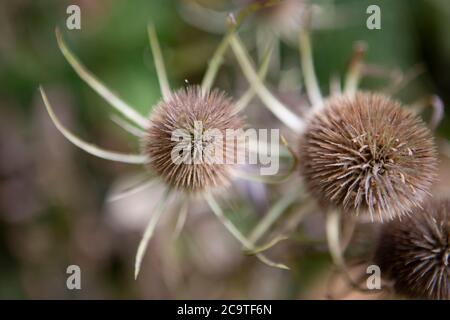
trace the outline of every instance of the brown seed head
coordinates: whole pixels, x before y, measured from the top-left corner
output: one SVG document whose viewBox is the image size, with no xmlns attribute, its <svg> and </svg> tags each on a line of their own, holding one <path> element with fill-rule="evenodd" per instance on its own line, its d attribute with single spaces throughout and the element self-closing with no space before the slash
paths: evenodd
<svg viewBox="0 0 450 320">
<path fill-rule="evenodd" d="M 435 201 L 424 204 L 424 209 L 416 209 L 411 216 L 401 220 L 395 220 L 387 224 L 383 225 L 375 257 L 375 261 L 381 269 L 382 274 L 394 282 L 394 288 L 397 293 L 411 298 L 428 299 L 450 299 L 450 200 Z"/>
<path fill-rule="evenodd" d="M 239 144 L 226 143 L 225 134 L 227 129 L 239 130 L 243 128 L 243 120 L 234 112 L 232 102 L 223 92 L 216 90 L 203 94 L 201 88 L 194 86 L 174 92 L 168 101 L 161 101 L 152 113 L 150 121 L 151 125 L 143 142 L 144 152 L 149 156 L 151 169 L 166 183 L 173 188 L 188 192 L 195 192 L 202 191 L 206 188 L 226 185 L 229 181 L 233 166 L 230 160 L 240 148 Z M 223 135 L 223 140 L 217 137 L 217 131 Z M 219 149 L 223 150 L 221 154 L 213 151 Z"/>
<path fill-rule="evenodd" d="M 423 122 L 411 112 L 405 109 L 397 102 L 384 95 L 368 93 L 357 93 L 353 99 L 341 96 L 331 98 L 322 110 L 312 116 L 300 143 L 300 163 L 303 176 L 310 191 L 323 205 L 337 207 L 356 214 L 369 214 L 372 220 L 388 220 L 408 213 L 415 207 L 419 206 L 427 194 L 434 178 L 437 164 L 435 147 L 432 135 Z"/>
</svg>

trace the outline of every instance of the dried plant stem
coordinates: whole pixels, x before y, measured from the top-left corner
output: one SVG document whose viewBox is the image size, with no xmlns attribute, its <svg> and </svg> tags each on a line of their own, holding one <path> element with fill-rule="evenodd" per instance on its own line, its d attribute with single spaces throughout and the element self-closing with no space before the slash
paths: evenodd
<svg viewBox="0 0 450 320">
<path fill-rule="evenodd" d="M 219 69 L 223 61 L 223 58 L 227 49 L 229 45 L 231 36 L 234 31 L 235 30 L 231 30 L 227 32 L 227 33 L 221 41 L 219 45 L 213 55 L 209 63 L 209 65 L 202 81 L 201 87 L 204 92 L 208 92 L 211 88 L 214 81 L 217 75 Z"/>
<path fill-rule="evenodd" d="M 123 191 L 116 194 L 111 195 L 107 200 L 111 202 L 117 201 L 124 198 L 142 191 L 156 184 L 157 180 L 156 179 L 152 179 L 143 182 L 139 182 L 138 184 L 126 189 Z"/>
<path fill-rule="evenodd" d="M 80 77 L 83 80 L 95 91 L 117 110 L 123 114 L 126 117 L 138 125 L 143 128 L 147 128 L 149 124 L 147 119 L 134 110 L 134 109 L 118 97 L 109 89 L 100 82 L 78 59 L 70 50 L 67 46 L 58 27 L 55 31 L 59 48 L 66 59 Z"/>
<path fill-rule="evenodd" d="M 273 144 L 269 142 L 261 142 L 251 137 L 248 137 L 248 139 L 246 143 L 246 147 L 248 151 L 253 153 L 266 155 L 267 154 L 267 150 L 272 150 L 273 147 L 279 147 L 277 146 L 273 146 Z M 279 151 L 279 156 L 282 157 L 292 157 L 291 151 L 288 150 L 290 149 L 285 148 L 281 148 Z M 265 148 L 260 148 L 261 144 L 264 146 L 265 143 Z"/>
<path fill-rule="evenodd" d="M 334 263 L 339 269 L 343 274 L 350 285 L 354 288 L 364 292 L 369 292 L 369 289 L 360 287 L 360 285 L 352 279 L 346 265 L 341 246 L 340 235 L 340 212 L 337 210 L 332 210 L 327 212 L 326 221 L 326 229 L 327 241 L 330 254 Z"/>
<path fill-rule="evenodd" d="M 333 75 L 330 80 L 330 96 L 335 96 L 340 95 L 342 94 L 341 81 L 339 76 L 337 75 Z"/>
<path fill-rule="evenodd" d="M 65 128 L 55 115 L 50 103 L 45 93 L 44 89 L 40 86 L 40 92 L 44 103 L 49 114 L 51 119 L 57 128 L 68 140 L 81 149 L 90 154 L 100 158 L 109 160 L 119 162 L 134 164 L 144 164 L 148 162 L 148 158 L 144 155 L 138 154 L 127 154 L 114 152 L 102 149 L 94 145 L 84 141 L 75 135 Z"/>
<path fill-rule="evenodd" d="M 255 37 L 256 39 L 256 45 L 258 61 L 262 62 L 265 56 L 268 44 L 270 44 L 271 49 L 273 53 L 270 58 L 268 64 L 272 74 L 279 74 L 281 70 L 280 51 L 280 40 L 275 32 L 268 26 L 261 25 L 257 28 Z"/>
<path fill-rule="evenodd" d="M 169 199 L 170 189 L 166 189 L 166 190 L 162 198 L 159 202 L 146 228 L 142 238 L 139 244 L 136 256 L 135 265 L 135 271 L 134 275 L 136 280 L 139 274 L 142 262 L 148 243 L 152 236 L 154 232 L 156 225 L 164 210 L 167 204 Z"/>
<path fill-rule="evenodd" d="M 349 245 L 353 237 L 356 227 L 358 218 L 354 216 L 350 216 L 346 221 L 345 225 L 343 225 L 343 228 L 341 238 L 340 236 L 341 251 L 345 252 L 345 251 Z"/>
<path fill-rule="evenodd" d="M 252 83 L 249 88 L 247 90 L 235 104 L 235 108 L 236 112 L 240 112 L 246 108 L 256 93 L 255 87 Z M 263 82 L 266 76 L 268 69 L 272 52 L 272 47 L 269 47 L 266 52 L 264 56 L 259 70 L 258 71 L 258 78 L 259 78 L 261 82 Z"/>
<path fill-rule="evenodd" d="M 441 122 L 444 116 L 444 104 L 442 100 L 436 95 L 433 95 L 430 99 L 430 103 L 433 109 L 433 114 L 429 124 L 431 129 L 433 131 L 437 129 L 437 128 Z"/>
<path fill-rule="evenodd" d="M 326 226 L 326 231 L 328 244 L 331 256 L 334 262 L 338 267 L 342 269 L 346 268 L 345 263 L 341 249 L 340 244 L 340 212 L 336 210 L 332 210 L 327 213 Z"/>
<path fill-rule="evenodd" d="M 323 99 L 320 90 L 315 72 L 313 59 L 310 39 L 308 31 L 301 29 L 299 36 L 299 48 L 301 55 L 301 63 L 303 71 L 306 89 L 308 97 L 310 101 L 314 108 L 320 108 L 323 104 Z"/>
<path fill-rule="evenodd" d="M 262 220 L 257 224 L 248 237 L 249 241 L 256 244 L 262 237 L 273 225 L 283 214 L 287 208 L 297 200 L 299 199 L 299 190 L 295 190 L 294 192 L 290 192 L 283 195 L 272 207 Z"/>
<path fill-rule="evenodd" d="M 301 133 L 303 130 L 305 125 L 303 120 L 289 109 L 282 103 L 264 86 L 253 67 L 247 52 L 236 34 L 233 34 L 230 42 L 233 50 L 246 78 L 252 85 L 262 101 L 272 113 L 290 128 L 296 132 Z"/>
<path fill-rule="evenodd" d="M 159 43 L 156 33 L 155 28 L 153 24 L 148 24 L 148 34 L 155 65 L 156 70 L 159 83 L 162 95 L 165 101 L 170 98 L 171 94 L 170 86 L 168 80 L 164 62 Z"/>
<path fill-rule="evenodd" d="M 283 224 L 280 229 L 283 234 L 290 234 L 295 231 L 302 221 L 310 214 L 314 212 L 313 209 L 317 206 L 315 202 L 311 199 L 305 198 L 300 198 L 302 201 L 301 207 L 287 217 L 283 218 Z M 300 189 L 298 193 L 304 195 L 304 190 Z"/>
<path fill-rule="evenodd" d="M 265 251 L 271 248 L 280 242 L 286 240 L 290 238 L 284 235 L 277 235 L 272 239 L 268 241 L 268 242 L 261 245 L 255 246 L 255 249 L 253 250 L 244 250 L 245 254 L 249 255 L 253 255 L 264 252 Z"/>
<path fill-rule="evenodd" d="M 222 210 L 217 202 L 211 193 L 207 193 L 203 196 L 219 220 L 232 235 L 248 250 L 254 250 L 256 249 L 252 243 L 238 230 L 230 220 L 226 218 Z M 255 256 L 262 262 L 269 266 L 288 270 L 289 268 L 283 264 L 276 263 L 271 261 L 267 257 L 260 253 Z"/>
<path fill-rule="evenodd" d="M 363 60 L 367 50 L 366 44 L 362 42 L 357 42 L 354 47 L 354 51 L 349 65 L 349 69 L 346 76 L 344 90 L 344 94 L 351 96 L 354 96 L 358 88 L 359 82 L 361 78 L 361 73 L 363 65 Z"/>
<path fill-rule="evenodd" d="M 272 150 L 272 143 L 261 142 L 256 139 L 250 138 L 249 136 L 249 139 L 246 145 L 247 150 L 254 153 L 266 155 L 266 150 Z M 291 152 L 287 149 L 283 148 L 279 150 L 279 156 L 285 158 L 292 157 L 292 156 Z M 260 146 L 262 144 L 266 144 L 265 149 L 261 149 Z"/>
<path fill-rule="evenodd" d="M 283 144 L 289 152 L 293 160 L 293 162 L 290 168 L 287 173 L 281 175 L 273 176 L 275 175 L 269 176 L 264 176 L 252 174 L 238 169 L 235 173 L 239 178 L 246 179 L 252 181 L 261 182 L 269 184 L 276 184 L 284 182 L 291 177 L 296 170 L 298 165 L 298 159 L 296 154 L 289 145 L 286 140 L 282 135 L 281 140 Z"/>
<path fill-rule="evenodd" d="M 336 270 L 333 270 L 327 282 L 327 299 L 334 300 L 338 299 L 340 300 L 344 298 L 350 294 L 354 288 L 355 287 L 351 284 L 343 288 L 341 288 L 340 292 L 333 292 L 333 288 L 337 287 L 334 283 L 337 277 L 340 273 L 340 270 Z M 361 272 L 353 283 L 360 284 L 367 278 L 367 274 L 365 272 Z M 371 293 L 375 293 L 378 291 L 374 291 Z"/>
<path fill-rule="evenodd" d="M 176 224 L 173 234 L 173 240 L 177 240 L 180 235 L 184 227 L 187 217 L 189 206 L 189 200 L 190 200 L 188 196 L 186 196 L 183 200 L 178 214 L 178 218 Z"/>
<path fill-rule="evenodd" d="M 425 67 L 421 64 L 417 64 L 411 68 L 405 73 L 399 70 L 395 70 L 390 72 L 385 70 L 375 70 L 375 72 L 382 74 L 387 74 L 391 79 L 391 83 L 383 90 L 386 94 L 391 95 L 397 94 L 400 91 L 425 71 Z M 378 67 L 374 67 L 371 69 L 381 69 Z"/>
<path fill-rule="evenodd" d="M 109 117 L 113 122 L 126 131 L 136 137 L 141 138 L 145 135 L 145 131 L 131 124 L 122 118 L 116 115 L 117 114 L 113 114 Z"/>
<path fill-rule="evenodd" d="M 442 120 L 444 115 L 444 105 L 442 100 L 436 95 L 433 95 L 427 98 L 422 99 L 412 104 L 411 109 L 417 114 L 422 113 L 426 107 L 430 107 L 433 109 L 431 118 L 429 124 L 430 129 L 434 131 L 438 127 Z"/>
</svg>

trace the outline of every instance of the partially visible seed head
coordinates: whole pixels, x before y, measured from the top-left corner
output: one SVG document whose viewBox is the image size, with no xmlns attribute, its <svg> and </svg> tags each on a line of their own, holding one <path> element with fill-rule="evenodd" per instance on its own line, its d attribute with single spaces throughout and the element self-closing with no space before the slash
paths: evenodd
<svg viewBox="0 0 450 320">
<path fill-rule="evenodd" d="M 395 220 L 387 224 L 383 225 L 375 257 L 375 262 L 380 267 L 382 275 L 394 282 L 394 288 L 397 293 L 411 298 L 428 299 L 450 299 L 450 200 L 436 200 L 425 204 L 423 209 L 416 209 L 412 215 L 401 220 Z"/>
<path fill-rule="evenodd" d="M 409 213 L 414 207 L 418 207 L 427 195 L 434 178 L 437 164 L 434 142 L 430 132 L 422 121 L 411 112 L 405 109 L 397 102 L 384 95 L 368 93 L 357 93 L 354 98 L 341 96 L 330 98 L 322 110 L 312 116 L 300 143 L 300 162 L 302 174 L 311 193 L 325 206 L 333 206 L 357 214 L 369 214 L 373 220 L 389 220 Z"/>
<path fill-rule="evenodd" d="M 231 129 L 235 130 L 242 129 L 244 122 L 234 111 L 232 102 L 223 92 L 216 90 L 203 94 L 201 88 L 196 85 L 174 92 L 169 100 L 160 102 L 151 115 L 150 127 L 143 141 L 144 152 L 149 156 L 151 169 L 170 187 L 187 192 L 198 192 L 210 187 L 222 186 L 228 184 L 233 166 L 227 157 L 234 157 L 241 145 L 228 143 L 225 138 L 226 130 Z M 223 135 L 224 139 L 219 139 L 213 134 L 218 131 Z M 182 140 L 190 142 L 182 143 L 173 137 L 173 132 L 178 132 L 175 136 Z M 185 155 L 191 160 L 182 157 L 182 151 L 180 145 L 186 151 Z M 179 156 L 174 162 L 173 153 L 176 149 Z M 215 153 L 213 149 L 221 148 L 222 154 Z"/>
</svg>

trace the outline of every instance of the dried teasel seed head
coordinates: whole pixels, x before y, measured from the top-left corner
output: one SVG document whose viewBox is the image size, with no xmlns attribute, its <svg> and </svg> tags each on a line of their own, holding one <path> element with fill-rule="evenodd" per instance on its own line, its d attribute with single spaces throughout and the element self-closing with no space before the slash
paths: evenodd
<svg viewBox="0 0 450 320">
<path fill-rule="evenodd" d="M 437 165 L 436 152 L 432 134 L 421 120 L 411 112 L 405 109 L 397 102 L 386 96 L 378 94 L 360 92 L 353 98 L 342 96 L 329 98 L 322 110 L 312 115 L 307 128 L 300 140 L 300 160 L 301 172 L 310 191 L 323 205 L 336 207 L 355 214 L 370 215 L 372 220 L 387 220 L 407 214 L 414 208 L 419 206 L 425 198 L 434 179 Z"/>
<path fill-rule="evenodd" d="M 385 224 L 382 228 L 375 256 L 375 262 L 380 267 L 382 275 L 393 281 L 395 292 L 410 298 L 427 299 L 443 299 L 450 300 L 450 200 L 435 200 L 425 204 L 423 209 L 416 209 L 411 216 Z"/>
<path fill-rule="evenodd" d="M 199 86 L 191 86 L 173 93 L 169 100 L 161 101 L 151 115 L 150 126 L 143 140 L 143 150 L 149 156 L 151 169 L 168 185 L 172 188 L 187 192 L 198 192 L 208 188 L 225 185 L 229 182 L 234 164 L 233 160 L 241 146 L 238 141 L 226 139 L 226 129 L 235 130 L 243 129 L 244 121 L 234 112 L 232 102 L 223 92 L 216 90 L 204 93 Z"/>
</svg>

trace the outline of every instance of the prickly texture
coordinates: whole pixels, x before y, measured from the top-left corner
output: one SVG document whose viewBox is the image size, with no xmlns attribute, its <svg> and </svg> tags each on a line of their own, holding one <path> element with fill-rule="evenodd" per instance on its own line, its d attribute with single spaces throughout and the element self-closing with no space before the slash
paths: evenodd
<svg viewBox="0 0 450 320">
<path fill-rule="evenodd" d="M 329 99 L 322 110 L 311 116 L 306 130 L 300 141 L 300 162 L 302 175 L 310 191 L 323 205 L 336 207 L 355 214 L 370 215 L 372 220 L 384 221 L 407 214 L 414 208 L 419 206 L 426 197 L 434 178 L 437 165 L 435 146 L 431 133 L 420 119 L 397 102 L 384 95 L 360 92 L 353 98 L 340 96 Z"/>
<path fill-rule="evenodd" d="M 427 299 L 441 299 L 450 300 L 450 200 L 435 200 L 424 205 L 424 209 L 416 209 L 411 216 L 401 220 L 395 220 L 387 224 L 383 225 L 375 257 L 375 261 L 381 270 L 381 275 L 393 282 L 395 291 L 399 294 L 410 298 Z"/>
<path fill-rule="evenodd" d="M 242 129 L 243 121 L 233 110 L 232 102 L 223 92 L 216 90 L 203 94 L 200 87 L 194 86 L 174 92 L 168 101 L 161 101 L 152 113 L 150 121 L 151 125 L 143 141 L 144 152 L 149 156 L 151 169 L 167 184 L 172 188 L 187 192 L 200 192 L 207 188 L 226 185 L 229 181 L 233 164 L 233 158 L 240 148 L 239 144 L 227 143 L 225 136 L 225 129 Z M 219 130 L 224 139 L 219 139 L 210 133 Z M 172 135 L 176 131 L 176 135 L 185 142 L 176 141 Z M 212 152 L 216 148 L 222 148 L 222 154 Z M 179 156 L 173 157 L 174 150 L 179 150 Z M 180 148 L 187 148 L 187 152 L 183 154 Z"/>
</svg>

